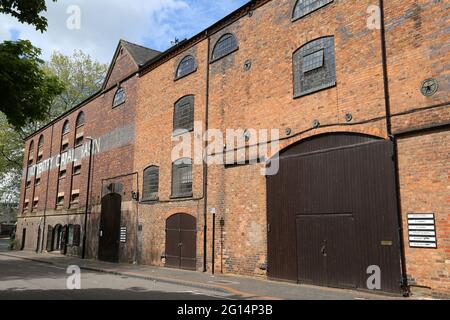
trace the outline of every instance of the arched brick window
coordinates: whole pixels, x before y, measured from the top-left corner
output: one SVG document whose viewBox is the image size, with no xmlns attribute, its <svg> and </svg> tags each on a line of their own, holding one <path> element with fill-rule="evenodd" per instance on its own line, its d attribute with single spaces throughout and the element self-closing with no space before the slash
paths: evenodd
<svg viewBox="0 0 450 320">
<path fill-rule="evenodd" d="M 229 33 L 228 33 L 224 35 L 223 35 L 217 42 L 214 47 L 212 57 L 212 61 L 214 61 L 218 60 L 227 55 L 237 50 L 238 48 L 238 43 L 237 39 L 233 34 Z"/>
<path fill-rule="evenodd" d="M 84 112 L 81 111 L 78 115 L 77 118 L 76 122 L 76 126 L 77 128 L 83 126 L 85 123 L 85 116 Z"/>
<path fill-rule="evenodd" d="M 292 18 L 294 20 L 301 18 L 318 9 L 334 1 L 332 0 L 298 0 L 295 5 L 294 8 Z"/>
<path fill-rule="evenodd" d="M 68 134 L 70 131 L 70 125 L 69 120 L 66 120 L 64 123 L 62 131 L 62 135 Z"/>
<path fill-rule="evenodd" d="M 336 67 L 335 60 L 334 37 L 330 36 L 314 40 L 306 44 L 297 50 L 293 55 L 294 81 L 294 96 L 298 97 L 331 87 L 336 84 Z"/>
<path fill-rule="evenodd" d="M 182 98 L 177 102 L 175 103 L 174 110 L 174 134 L 182 133 L 188 131 L 192 131 L 194 128 L 194 95 L 190 95 Z"/>
<path fill-rule="evenodd" d="M 125 103 L 126 99 L 126 94 L 124 88 L 120 87 L 116 92 L 114 97 L 113 104 L 113 108 L 114 108 L 124 103 Z"/>
<path fill-rule="evenodd" d="M 174 162 L 172 168 L 172 197 L 176 198 L 187 197 L 192 197 L 193 193 L 192 159 L 188 158 L 183 158 Z"/>
<path fill-rule="evenodd" d="M 159 185 L 159 167 L 155 166 L 150 166 L 144 170 L 143 179 L 143 193 L 142 200 L 145 201 L 149 201 L 156 200 L 158 199 Z"/>
<path fill-rule="evenodd" d="M 176 79 L 178 79 L 190 74 L 196 71 L 197 70 L 197 66 L 196 61 L 194 56 L 190 55 L 189 55 L 185 57 L 184 57 L 179 64 L 176 73 Z"/>
</svg>

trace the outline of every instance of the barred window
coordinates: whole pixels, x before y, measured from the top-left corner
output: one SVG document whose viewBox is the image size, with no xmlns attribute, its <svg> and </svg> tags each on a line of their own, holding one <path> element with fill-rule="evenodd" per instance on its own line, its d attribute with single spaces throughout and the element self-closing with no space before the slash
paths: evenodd
<svg viewBox="0 0 450 320">
<path fill-rule="evenodd" d="M 123 88 L 119 88 L 116 92 L 115 96 L 114 97 L 113 104 L 113 108 L 114 108 L 126 102 L 126 96 L 125 91 Z"/>
<path fill-rule="evenodd" d="M 188 158 L 184 158 L 178 160 L 173 163 L 173 167 L 172 172 L 173 170 L 172 185 L 172 197 L 192 197 L 192 187 L 193 183 L 192 172 L 192 160 Z"/>
<path fill-rule="evenodd" d="M 174 134 L 182 133 L 188 131 L 192 131 L 194 128 L 194 95 L 184 97 L 178 101 L 175 105 L 174 112 Z"/>
<path fill-rule="evenodd" d="M 293 19 L 295 20 L 305 16 L 310 13 L 334 1 L 332 0 L 298 0 L 294 8 L 293 15 Z"/>
<path fill-rule="evenodd" d="M 314 40 L 306 44 L 296 51 L 293 56 L 294 80 L 294 96 L 298 97 L 331 87 L 336 84 L 336 71 L 334 45 L 334 37 L 330 36 Z"/>
<path fill-rule="evenodd" d="M 77 118 L 76 125 L 78 127 L 83 126 L 85 122 L 85 117 L 84 112 L 80 112 Z"/>
<path fill-rule="evenodd" d="M 231 34 L 225 34 L 218 40 L 214 48 L 212 57 L 212 61 L 218 60 L 219 59 L 238 49 L 238 44 L 237 40 L 235 36 Z"/>
<path fill-rule="evenodd" d="M 197 67 L 196 62 L 194 56 L 190 55 L 188 55 L 182 59 L 178 66 L 176 74 L 176 79 L 180 78 L 196 71 Z"/>
<path fill-rule="evenodd" d="M 158 199 L 159 185 L 159 167 L 155 166 L 151 166 L 144 170 L 143 181 L 143 194 L 142 201 L 156 200 Z"/>
</svg>

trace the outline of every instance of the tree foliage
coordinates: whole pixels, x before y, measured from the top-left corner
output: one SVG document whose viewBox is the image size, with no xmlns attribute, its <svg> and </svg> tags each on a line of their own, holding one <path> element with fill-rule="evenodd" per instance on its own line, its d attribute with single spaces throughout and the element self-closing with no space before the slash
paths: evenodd
<svg viewBox="0 0 450 320">
<path fill-rule="evenodd" d="M 55 53 L 51 56 L 50 61 L 40 66 L 43 73 L 48 77 L 53 77 L 57 79 L 59 83 L 63 85 L 64 89 L 59 95 L 54 96 L 42 117 L 38 120 L 31 120 L 21 127 L 16 127 L 10 124 L 6 115 L 0 112 L 0 201 L 16 202 L 18 198 L 22 174 L 24 144 L 23 139 L 47 123 L 73 107 L 98 91 L 101 86 L 107 71 L 107 65 L 102 64 L 94 60 L 88 55 L 81 51 L 77 51 L 71 56 L 66 56 L 60 53 Z"/>
<path fill-rule="evenodd" d="M 6 41 L 0 44 L 0 91 L 2 94 L 0 102 L 0 111 L 4 113 L 11 125 L 17 128 L 23 127 L 26 123 L 37 120 L 44 120 L 48 112 L 49 107 L 55 97 L 63 92 L 64 87 L 57 77 L 50 75 L 43 70 L 43 61 L 39 58 L 41 51 L 26 40 L 20 40 L 16 41 Z"/>
<path fill-rule="evenodd" d="M 43 32 L 47 29 L 47 19 L 41 14 L 47 10 L 47 9 L 45 0 L 0 0 L 0 13 L 8 14 L 18 19 L 19 22 L 29 24 L 35 26 L 36 30 Z M 56 3 L 56 0 L 52 1 Z"/>
</svg>

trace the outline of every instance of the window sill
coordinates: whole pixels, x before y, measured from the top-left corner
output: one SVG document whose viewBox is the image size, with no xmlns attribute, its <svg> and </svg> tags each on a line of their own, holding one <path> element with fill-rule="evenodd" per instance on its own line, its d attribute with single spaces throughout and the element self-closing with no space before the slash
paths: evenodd
<svg viewBox="0 0 450 320">
<path fill-rule="evenodd" d="M 186 128 L 178 128 L 180 129 L 175 129 L 173 133 L 172 134 L 173 138 L 174 137 L 182 136 L 183 135 L 192 133 L 194 130 L 194 128 L 184 129 Z M 176 131 L 180 131 L 179 133 Z"/>
<path fill-rule="evenodd" d="M 193 194 L 191 193 L 187 194 L 174 195 L 170 196 L 170 199 L 173 200 L 182 199 L 186 199 L 193 198 Z"/>
</svg>

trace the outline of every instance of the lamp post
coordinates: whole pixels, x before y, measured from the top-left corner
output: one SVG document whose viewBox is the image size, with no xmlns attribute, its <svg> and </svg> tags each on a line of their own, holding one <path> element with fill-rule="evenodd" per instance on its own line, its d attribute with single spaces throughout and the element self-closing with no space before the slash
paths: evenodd
<svg viewBox="0 0 450 320">
<path fill-rule="evenodd" d="M 86 253 L 87 230 L 88 215 L 89 201 L 90 191 L 91 173 L 93 154 L 93 138 L 89 137 L 86 137 L 86 140 L 89 140 L 89 156 L 88 177 L 87 186 L 86 199 L 85 212 L 84 227 L 83 238 L 82 255 L 82 259 L 85 259 Z"/>
</svg>

